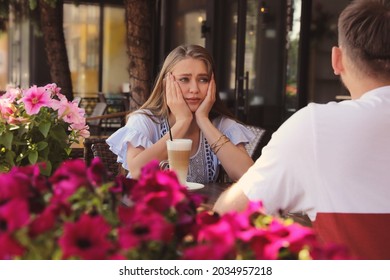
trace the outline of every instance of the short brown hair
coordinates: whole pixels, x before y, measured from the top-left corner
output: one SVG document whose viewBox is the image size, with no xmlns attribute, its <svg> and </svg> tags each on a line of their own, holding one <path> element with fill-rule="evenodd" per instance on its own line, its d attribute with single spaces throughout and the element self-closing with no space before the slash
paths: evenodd
<svg viewBox="0 0 390 280">
<path fill-rule="evenodd" d="M 358 69 L 367 75 L 381 79 L 390 79 L 390 0 L 354 0 L 341 13 L 338 21 L 339 41 L 340 46 L 345 49 L 347 54 L 351 59 Z"/>
</svg>

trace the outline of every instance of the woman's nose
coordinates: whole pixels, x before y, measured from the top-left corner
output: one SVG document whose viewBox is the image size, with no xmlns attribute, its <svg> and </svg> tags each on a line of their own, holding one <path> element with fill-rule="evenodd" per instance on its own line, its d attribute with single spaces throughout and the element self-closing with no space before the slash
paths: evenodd
<svg viewBox="0 0 390 280">
<path fill-rule="evenodd" d="M 199 87 L 197 82 L 195 81 L 191 81 L 190 84 L 190 92 L 193 93 L 198 93 L 199 91 Z"/>
</svg>

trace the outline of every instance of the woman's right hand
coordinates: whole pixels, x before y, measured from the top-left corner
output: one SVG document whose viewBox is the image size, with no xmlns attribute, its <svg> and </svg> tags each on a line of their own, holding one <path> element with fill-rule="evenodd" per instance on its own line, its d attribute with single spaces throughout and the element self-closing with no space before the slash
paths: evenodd
<svg viewBox="0 0 390 280">
<path fill-rule="evenodd" d="M 175 117 L 176 121 L 185 120 L 192 120 L 193 115 L 190 109 L 184 99 L 180 87 L 171 73 L 168 73 L 166 79 L 165 78 L 166 84 L 166 89 L 165 87 L 166 92 L 167 104 L 171 112 Z"/>
</svg>

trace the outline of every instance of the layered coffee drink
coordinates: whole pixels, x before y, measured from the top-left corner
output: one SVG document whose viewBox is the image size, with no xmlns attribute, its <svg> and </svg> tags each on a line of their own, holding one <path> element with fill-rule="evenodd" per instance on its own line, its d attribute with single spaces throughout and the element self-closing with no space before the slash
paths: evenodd
<svg viewBox="0 0 390 280">
<path fill-rule="evenodd" d="M 174 139 L 173 141 L 169 140 L 167 142 L 168 160 L 170 169 L 175 171 L 178 177 L 181 184 L 185 185 L 188 172 L 189 162 L 192 145 L 192 140 L 188 139 Z"/>
</svg>

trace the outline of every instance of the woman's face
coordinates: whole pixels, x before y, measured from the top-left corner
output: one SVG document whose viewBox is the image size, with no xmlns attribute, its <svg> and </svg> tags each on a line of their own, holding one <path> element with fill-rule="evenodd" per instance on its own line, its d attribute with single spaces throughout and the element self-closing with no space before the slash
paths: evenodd
<svg viewBox="0 0 390 280">
<path fill-rule="evenodd" d="M 192 112 L 195 112 L 205 98 L 206 96 L 209 84 L 209 78 L 206 65 L 203 61 L 191 58 L 187 58 L 178 62 L 172 70 L 172 74 L 179 85 L 184 98 L 189 107 Z"/>
</svg>

